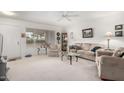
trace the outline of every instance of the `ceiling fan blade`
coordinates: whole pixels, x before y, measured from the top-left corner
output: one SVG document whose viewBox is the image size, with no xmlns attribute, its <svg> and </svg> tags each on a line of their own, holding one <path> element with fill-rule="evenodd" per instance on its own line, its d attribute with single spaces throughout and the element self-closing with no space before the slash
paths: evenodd
<svg viewBox="0 0 124 93">
<path fill-rule="evenodd" d="M 79 15 L 67 15 L 67 17 L 79 17 Z"/>
<path fill-rule="evenodd" d="M 62 16 L 61 18 L 56 21 L 60 22 L 63 18 Z"/>
<path fill-rule="evenodd" d="M 65 18 L 69 21 L 71 21 L 71 19 L 66 16 Z"/>
</svg>

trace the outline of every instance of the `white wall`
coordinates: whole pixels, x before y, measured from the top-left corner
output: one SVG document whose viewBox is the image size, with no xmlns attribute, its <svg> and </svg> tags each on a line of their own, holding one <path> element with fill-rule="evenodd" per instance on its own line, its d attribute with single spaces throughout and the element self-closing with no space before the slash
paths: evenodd
<svg viewBox="0 0 124 93">
<path fill-rule="evenodd" d="M 15 28 L 13 27 L 20 29 L 16 31 L 20 31 L 20 33 L 25 33 L 27 27 L 28 28 L 32 28 L 41 29 L 53 31 L 58 32 L 58 31 L 61 32 L 62 28 L 56 26 L 48 25 L 37 23 L 30 22 L 26 21 L 17 20 L 6 18 L 0 18 L 0 26 L 3 25 L 6 27 L 9 26 Z M 19 40 L 21 48 L 20 51 L 21 49 L 21 57 L 25 56 L 27 54 L 31 54 L 29 53 L 33 54 L 36 54 L 36 48 L 27 48 L 26 43 L 26 38 L 21 38 L 21 34 L 20 37 L 20 42 Z M 7 55 L 9 51 L 7 51 L 7 48 L 9 48 L 9 46 L 7 46 L 6 38 L 7 38 L 6 34 L 9 34 L 9 30 L 1 30 L 5 28 L 3 27 L 1 28 L 0 29 L 0 33 L 2 33 L 4 37 L 4 44 L 3 55 Z M 11 54 L 10 52 L 9 54 Z"/>
<path fill-rule="evenodd" d="M 106 45 L 107 48 L 107 41 L 105 37 L 105 33 L 110 31 L 111 32 L 114 34 L 115 34 L 115 25 L 122 24 L 124 24 L 124 14 L 122 13 L 114 13 L 116 14 L 108 15 L 92 19 L 90 19 L 82 20 L 72 26 L 71 26 L 65 29 L 68 31 L 68 35 L 70 35 L 70 32 L 73 32 L 74 34 L 74 39 L 69 38 L 69 44 L 80 43 L 78 42 L 96 43 L 100 43 Z M 110 48 L 124 47 L 124 36 L 122 37 L 113 37 L 111 41 L 110 42 Z M 86 29 L 87 28 L 93 28 L 94 32 L 94 37 L 92 38 L 82 38 L 82 29 Z M 123 32 L 124 34 L 124 31 Z"/>
<path fill-rule="evenodd" d="M 47 35 L 47 41 L 50 45 L 50 43 L 55 44 L 55 38 L 56 40 L 55 33 L 56 32 L 48 32 Z"/>
<path fill-rule="evenodd" d="M 70 36 L 69 37 L 69 44 L 71 44 L 81 42 L 85 42 L 100 43 L 105 44 L 107 47 L 107 41 L 105 37 L 105 33 L 109 31 L 113 32 L 114 35 L 115 29 L 114 31 L 115 25 L 122 24 L 124 23 L 124 14 L 119 12 L 120 13 L 114 13 L 116 14 L 101 16 L 103 17 L 87 18 L 86 20 L 82 20 L 78 21 L 71 26 L 69 26 L 64 30 L 68 31 L 69 34 L 68 35 L 70 35 L 70 32 L 73 32 L 74 34 L 74 39 L 71 39 Z M 0 26 L 4 25 L 5 26 L 10 26 L 14 28 L 18 28 L 18 31 L 21 33 L 25 33 L 25 29 L 28 28 L 44 29 L 57 32 L 61 32 L 63 29 L 59 27 L 55 26 L 42 24 L 38 23 L 29 22 L 25 21 L 17 20 L 6 18 L 0 18 Z M 26 55 L 27 54 L 31 53 L 32 54 L 36 54 L 36 48 L 27 48 L 26 43 L 26 38 L 21 38 L 20 36 L 21 55 L 22 57 Z M 113 37 L 111 41 L 110 42 L 110 47 L 112 48 L 119 47 L 123 47 L 124 45 L 124 37 Z M 82 29 L 88 28 L 90 27 L 94 29 L 94 37 L 92 38 L 82 38 Z M 8 47 L 6 43 L 6 38 L 7 34 L 9 34 L 8 30 L 3 30 L 7 27 L 4 27 L 0 28 L 0 34 L 1 32 L 4 36 L 4 51 L 3 55 L 6 55 L 8 51 L 7 50 Z M 55 43 L 57 42 L 56 37 L 56 32 L 55 35 Z"/>
</svg>

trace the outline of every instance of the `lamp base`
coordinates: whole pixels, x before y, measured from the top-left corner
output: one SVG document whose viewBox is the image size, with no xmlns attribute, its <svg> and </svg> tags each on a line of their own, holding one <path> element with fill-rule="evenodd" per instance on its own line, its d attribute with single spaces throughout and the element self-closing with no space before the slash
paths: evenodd
<svg viewBox="0 0 124 93">
<path fill-rule="evenodd" d="M 111 39 L 107 39 L 108 43 L 108 47 L 106 48 L 110 49 L 109 48 L 110 42 L 109 44 L 110 40 Z"/>
</svg>

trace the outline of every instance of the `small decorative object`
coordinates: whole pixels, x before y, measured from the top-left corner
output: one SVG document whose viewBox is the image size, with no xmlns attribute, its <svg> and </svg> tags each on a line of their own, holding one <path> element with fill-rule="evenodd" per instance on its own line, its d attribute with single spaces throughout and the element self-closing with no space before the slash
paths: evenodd
<svg viewBox="0 0 124 93">
<path fill-rule="evenodd" d="M 59 43 L 60 39 L 60 32 L 58 32 L 56 33 L 57 37 L 58 45 L 60 42 Z"/>
<path fill-rule="evenodd" d="M 60 40 L 60 37 L 57 37 L 57 40 Z"/>
<path fill-rule="evenodd" d="M 83 38 L 92 38 L 93 36 L 93 29 L 91 28 L 87 28 L 89 29 L 84 29 L 82 30 Z"/>
<path fill-rule="evenodd" d="M 116 31 L 115 34 L 116 37 L 122 37 L 123 35 L 123 31 Z"/>
<path fill-rule="evenodd" d="M 25 33 L 21 33 L 21 37 L 24 38 L 26 37 L 26 34 Z"/>
<path fill-rule="evenodd" d="M 58 33 L 55 35 L 60 36 L 60 32 L 56 32 Z"/>
<path fill-rule="evenodd" d="M 123 25 L 121 24 L 119 25 L 115 25 L 115 30 L 122 30 L 123 29 Z"/>
<path fill-rule="evenodd" d="M 73 32 L 70 33 L 70 38 L 73 39 L 74 37 L 73 36 Z"/>
<path fill-rule="evenodd" d="M 110 41 L 112 36 L 113 36 L 112 32 L 108 32 L 104 35 L 107 37 L 108 45 L 107 49 L 111 48 L 110 47 Z"/>
<path fill-rule="evenodd" d="M 24 56 L 26 57 L 32 57 L 32 55 L 30 54 L 26 55 Z"/>
</svg>

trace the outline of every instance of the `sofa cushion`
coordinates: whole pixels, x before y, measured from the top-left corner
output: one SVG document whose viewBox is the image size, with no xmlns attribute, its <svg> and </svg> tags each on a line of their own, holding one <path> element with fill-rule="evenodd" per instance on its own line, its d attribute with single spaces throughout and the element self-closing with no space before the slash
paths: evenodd
<svg viewBox="0 0 124 93">
<path fill-rule="evenodd" d="M 120 49 L 116 49 L 113 54 L 113 56 L 118 57 L 122 54 L 121 53 Z"/>
<path fill-rule="evenodd" d="M 81 47 L 84 51 L 84 47 L 83 44 L 81 44 Z"/>
<path fill-rule="evenodd" d="M 85 50 L 78 50 L 77 53 L 81 54 L 85 53 Z"/>
<path fill-rule="evenodd" d="M 90 50 L 91 46 L 91 44 L 89 43 L 84 43 L 82 48 L 84 48 L 82 49 L 87 51 Z"/>
<path fill-rule="evenodd" d="M 119 48 L 115 49 L 115 50 L 113 54 L 113 56 L 120 57 L 124 51 L 124 48 Z"/>
<path fill-rule="evenodd" d="M 82 55 L 88 55 L 86 56 L 90 55 L 94 56 L 94 52 L 83 50 L 79 50 L 76 52 Z"/>
<path fill-rule="evenodd" d="M 88 56 L 89 55 L 90 56 L 94 56 L 94 52 L 88 51 L 84 53 Z"/>
</svg>

